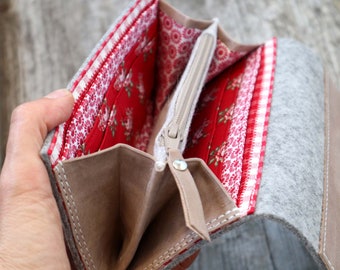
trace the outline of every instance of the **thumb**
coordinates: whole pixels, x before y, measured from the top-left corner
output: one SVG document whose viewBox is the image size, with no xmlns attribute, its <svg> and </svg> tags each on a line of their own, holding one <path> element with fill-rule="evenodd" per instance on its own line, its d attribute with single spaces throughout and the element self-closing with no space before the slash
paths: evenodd
<svg viewBox="0 0 340 270">
<path fill-rule="evenodd" d="M 7 157 L 11 159 L 12 157 L 19 158 L 27 158 L 33 154 L 38 155 L 44 140 L 48 132 L 61 123 L 67 120 L 71 113 L 73 106 L 73 98 L 71 93 L 65 89 L 61 89 L 53 92 L 41 99 L 23 104 L 15 109 L 12 114 L 9 135 L 6 152 Z"/>
<path fill-rule="evenodd" d="M 31 190 L 36 188 L 40 189 L 49 185 L 46 185 L 47 174 L 39 154 L 44 140 L 48 132 L 61 123 L 65 121 L 70 117 L 74 103 L 72 95 L 69 91 L 62 89 L 53 92 L 44 98 L 34 101 L 22 104 L 13 111 L 12 115 L 6 152 L 6 157 L 1 175 L 0 186 L 9 188 L 11 187 L 17 190 L 26 191 Z"/>
<path fill-rule="evenodd" d="M 56 202 L 54 198 L 46 169 L 39 155 L 43 142 L 48 132 L 59 124 L 67 120 L 71 115 L 73 104 L 72 94 L 65 90 L 58 90 L 41 99 L 23 104 L 16 108 L 12 115 L 5 161 L 0 177 L 0 269 L 8 269 L 6 263 L 16 269 L 43 269 L 46 265 L 60 269 L 69 267 L 62 231 L 61 221 Z M 1 268 L 2 263 L 5 267 Z"/>
</svg>

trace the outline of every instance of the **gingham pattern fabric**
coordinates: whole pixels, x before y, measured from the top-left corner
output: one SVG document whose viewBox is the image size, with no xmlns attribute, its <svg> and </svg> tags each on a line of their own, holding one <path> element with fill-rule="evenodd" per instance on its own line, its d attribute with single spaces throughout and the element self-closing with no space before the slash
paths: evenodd
<svg viewBox="0 0 340 270">
<path fill-rule="evenodd" d="M 212 81 L 222 73 L 243 61 L 245 65 L 245 69 L 232 79 L 225 78 L 223 84 L 229 84 L 228 80 L 233 81 L 234 85 L 226 86 L 232 88 L 237 84 L 237 92 L 234 96 L 232 107 L 218 111 L 216 115 L 226 119 L 217 119 L 217 123 L 224 121 L 229 122 L 225 127 L 224 136 L 216 147 L 203 149 L 198 141 L 203 129 L 211 130 L 209 126 L 216 122 L 203 121 L 189 142 L 201 148 L 196 156 L 200 156 L 200 151 L 205 153 L 203 159 L 207 162 L 240 208 L 243 215 L 254 212 L 257 193 L 261 176 L 273 85 L 276 56 L 276 40 L 272 39 L 246 56 L 244 52 L 234 52 L 229 50 L 226 45 L 219 41 L 207 80 Z M 77 153 L 86 154 L 82 152 L 82 145 L 93 128 L 109 86 L 120 74 L 119 69 L 131 50 L 137 46 L 140 38 L 150 26 L 156 22 L 165 24 L 157 26 L 162 30 L 157 38 L 163 52 L 170 52 L 172 47 L 176 56 L 184 57 L 182 53 L 189 57 L 192 44 L 185 47 L 187 39 L 178 42 L 162 40 L 165 33 L 179 39 L 189 30 L 175 22 L 169 16 L 158 11 L 158 0 L 140 0 L 135 3 L 118 22 L 108 32 L 78 73 L 73 81 L 70 89 L 75 99 L 75 106 L 71 118 L 56 129 L 48 151 L 53 168 L 60 161 L 76 157 Z M 140 134 L 141 139 L 137 140 L 144 150 L 146 147 L 151 128 L 152 118 L 152 108 L 147 112 L 148 116 Z M 176 69 L 176 57 L 171 58 L 170 65 L 163 64 L 170 54 L 163 58 L 158 60 L 158 69 L 168 76 L 167 71 L 172 72 Z M 214 171 L 209 161 L 218 159 L 221 167 Z M 172 93 L 162 94 L 160 105 Z M 159 76 L 158 83 L 166 84 L 165 76 Z M 176 28 L 164 29 L 171 24 Z M 185 52 L 179 52 L 184 45 Z M 211 96 L 206 95 L 207 103 Z M 217 91 L 224 91 L 221 86 Z M 195 29 L 193 33 L 202 31 Z M 181 68 L 185 68 L 185 60 Z M 218 148 L 218 151 L 210 151 Z"/>
<path fill-rule="evenodd" d="M 237 201 L 237 204 L 243 215 L 254 213 L 258 190 L 262 173 L 263 162 L 265 151 L 267 132 L 270 112 L 270 108 L 273 88 L 276 59 L 276 50 L 277 42 L 275 38 L 266 42 L 263 47 L 260 66 L 256 82 L 252 101 L 249 113 L 247 132 L 243 162 L 241 184 Z"/>
</svg>

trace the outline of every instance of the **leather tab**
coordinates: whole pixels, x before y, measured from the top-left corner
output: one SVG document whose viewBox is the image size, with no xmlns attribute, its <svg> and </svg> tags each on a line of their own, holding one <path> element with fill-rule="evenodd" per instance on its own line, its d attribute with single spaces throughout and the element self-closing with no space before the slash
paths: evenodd
<svg viewBox="0 0 340 270">
<path fill-rule="evenodd" d="M 210 241 L 210 236 L 206 224 L 203 209 L 202 203 L 197 187 L 193 178 L 187 167 L 183 157 L 179 150 L 175 149 L 169 149 L 168 164 L 170 170 L 173 175 L 177 185 L 179 191 L 184 214 L 186 225 L 187 227 L 199 235 L 203 239 Z"/>
</svg>

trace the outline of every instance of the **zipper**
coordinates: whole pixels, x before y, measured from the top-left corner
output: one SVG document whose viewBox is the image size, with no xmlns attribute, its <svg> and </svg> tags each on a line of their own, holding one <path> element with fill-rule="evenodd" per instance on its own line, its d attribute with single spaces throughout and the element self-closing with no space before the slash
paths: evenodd
<svg viewBox="0 0 340 270">
<path fill-rule="evenodd" d="M 218 20 L 214 19 L 212 24 L 200 34 L 195 44 L 187 65 L 177 86 L 172 99 L 165 122 L 157 136 L 154 149 L 155 167 L 156 171 L 163 171 L 167 165 L 176 183 L 180 196 L 186 226 L 195 233 L 202 239 L 210 241 L 209 231 L 206 222 L 202 203 L 198 189 L 194 178 L 190 172 L 187 162 L 183 158 L 182 153 L 184 150 L 192 118 L 201 92 L 216 48 L 217 38 Z"/>
<path fill-rule="evenodd" d="M 218 20 L 214 19 L 211 25 L 201 33 L 196 42 L 192 51 L 189 61 L 177 86 L 171 102 L 167 118 L 157 137 L 155 145 L 155 153 L 158 164 L 157 164 L 160 169 L 164 167 L 166 163 L 169 149 L 178 149 L 183 152 L 194 112 L 197 103 L 205 81 L 216 48 L 217 38 Z M 159 148 L 163 148 L 160 152 Z"/>
<path fill-rule="evenodd" d="M 73 112 L 77 112 L 85 97 L 97 77 L 98 73 L 106 62 L 112 55 L 115 51 L 117 43 L 118 44 L 121 42 L 122 38 L 126 33 L 135 23 L 145 11 L 157 2 L 158 4 L 158 0 L 154 1 L 151 1 L 144 6 L 143 5 L 142 1 L 138 1 L 133 5 L 129 6 L 129 10 L 133 10 L 141 8 L 139 15 L 134 18 L 133 21 L 129 21 L 127 25 L 125 26 L 124 31 L 120 31 L 116 39 L 117 40 L 116 44 L 107 54 L 104 60 L 99 64 L 99 68 L 97 68 L 95 73 L 92 75 L 80 94 L 76 101 L 74 105 Z M 56 166 L 57 162 L 62 160 L 62 157 L 66 150 L 65 145 L 67 131 L 70 125 L 71 121 L 73 117 L 73 113 L 69 120 L 64 123 L 64 129 L 62 135 L 61 133 L 62 139 L 62 145 L 57 157 L 52 166 Z M 101 45 L 100 52 L 107 44 L 112 38 L 112 37 L 116 31 L 111 33 L 106 38 Z M 72 93 L 78 85 L 79 81 L 75 83 L 72 78 L 70 85 L 66 87 L 71 90 Z M 122 24 L 126 23 L 128 16 L 121 17 L 121 21 L 115 30 L 120 29 Z M 100 53 L 93 56 L 89 61 L 84 68 L 91 62 L 90 67 L 97 58 Z"/>
</svg>

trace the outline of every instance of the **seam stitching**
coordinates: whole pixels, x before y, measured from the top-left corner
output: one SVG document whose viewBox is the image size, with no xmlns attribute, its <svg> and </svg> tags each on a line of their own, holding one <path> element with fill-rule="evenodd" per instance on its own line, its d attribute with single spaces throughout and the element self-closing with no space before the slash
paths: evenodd
<svg viewBox="0 0 340 270">
<path fill-rule="evenodd" d="M 328 206 L 329 186 L 329 169 L 330 151 L 329 153 L 330 145 L 330 96 L 330 92 L 328 89 L 328 93 L 327 98 L 328 99 L 327 106 L 327 131 L 326 129 L 327 134 L 326 155 L 327 159 L 326 164 L 326 175 L 325 173 L 326 187 L 325 214 L 324 235 L 323 250 L 323 254 L 328 263 L 333 270 L 335 268 L 334 267 L 328 257 L 326 252 L 327 232 L 328 212 Z M 326 86 L 327 88 L 328 86 L 328 81 Z"/>
<path fill-rule="evenodd" d="M 59 181 L 61 185 L 63 193 L 65 197 L 65 201 L 68 207 L 68 210 L 72 221 L 74 234 L 77 240 L 79 246 L 79 250 L 83 258 L 85 263 L 89 269 L 96 269 L 96 267 L 93 260 L 89 250 L 84 236 L 81 227 L 76 204 L 69 184 L 63 164 L 60 162 L 59 164 L 62 171 L 59 170 L 59 166 L 56 166 L 56 170 L 59 176 Z"/>
<path fill-rule="evenodd" d="M 169 259 L 184 247 L 193 242 L 197 237 L 196 233 L 192 232 L 188 234 L 182 239 L 156 259 L 146 267 L 143 269 L 146 270 L 158 269 L 158 267 Z M 208 230 L 214 229 L 215 228 L 222 224 L 240 216 L 241 214 L 238 208 L 234 208 L 231 210 L 229 210 L 223 214 L 213 219 L 207 223 L 205 224 L 208 226 Z"/>
</svg>

